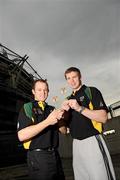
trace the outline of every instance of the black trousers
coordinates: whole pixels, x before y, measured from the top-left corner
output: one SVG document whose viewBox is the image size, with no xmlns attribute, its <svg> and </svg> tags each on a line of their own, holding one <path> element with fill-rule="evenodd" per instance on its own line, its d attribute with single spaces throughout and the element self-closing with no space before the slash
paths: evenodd
<svg viewBox="0 0 120 180">
<path fill-rule="evenodd" d="M 60 157 L 58 151 L 54 150 L 56 151 L 28 151 L 27 156 L 27 160 L 29 173 L 30 179 L 35 180 L 65 180 L 64 174 Z"/>
</svg>

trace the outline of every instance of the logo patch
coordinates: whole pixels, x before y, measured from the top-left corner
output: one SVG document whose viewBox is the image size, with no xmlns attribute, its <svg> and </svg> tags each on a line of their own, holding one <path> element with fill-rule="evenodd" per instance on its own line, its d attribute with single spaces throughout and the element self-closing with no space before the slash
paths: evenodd
<svg viewBox="0 0 120 180">
<path fill-rule="evenodd" d="M 81 103 L 84 99 L 84 96 L 81 96 L 80 99 Z"/>
</svg>

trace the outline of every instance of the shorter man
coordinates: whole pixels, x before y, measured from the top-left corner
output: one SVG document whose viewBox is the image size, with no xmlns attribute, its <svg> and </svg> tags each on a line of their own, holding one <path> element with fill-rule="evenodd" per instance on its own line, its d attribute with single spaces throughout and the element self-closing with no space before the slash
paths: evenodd
<svg viewBox="0 0 120 180">
<path fill-rule="evenodd" d="M 30 178 L 34 180 L 63 180 L 65 179 L 59 154 L 57 150 L 59 138 L 58 129 L 58 122 L 61 118 L 63 114 L 63 110 L 56 110 L 45 102 L 48 96 L 49 89 L 48 84 L 46 80 L 41 79 L 39 80 L 34 81 L 32 89 L 32 92 L 34 96 L 34 101 L 28 103 L 23 106 L 19 114 L 18 120 L 18 124 L 17 128 L 18 132 L 18 137 L 20 141 L 24 142 L 24 146 L 27 150 L 28 148 L 27 156 L 27 160 L 29 171 Z"/>
</svg>

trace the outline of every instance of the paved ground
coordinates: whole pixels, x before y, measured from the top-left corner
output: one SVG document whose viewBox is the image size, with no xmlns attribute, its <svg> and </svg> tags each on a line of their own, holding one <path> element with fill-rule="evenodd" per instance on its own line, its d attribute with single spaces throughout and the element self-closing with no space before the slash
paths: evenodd
<svg viewBox="0 0 120 180">
<path fill-rule="evenodd" d="M 0 168 L 0 180 L 29 180 L 28 175 L 27 166 L 26 164 L 22 164 L 20 165 L 10 166 L 2 168 Z M 63 159 L 63 166 L 66 178 L 66 180 L 71 180 L 75 179 L 73 177 L 73 173 L 71 163 L 71 159 Z"/>
<path fill-rule="evenodd" d="M 28 171 L 27 173 L 27 168 L 26 164 L 20 164 L 22 165 L 11 166 L 3 168 L 0 168 L 0 180 L 29 180 L 28 175 L 27 177 Z M 69 158 L 70 159 L 65 158 L 67 159 L 63 159 L 63 166 L 66 178 L 66 180 L 74 180 L 73 175 L 72 167 L 71 163 L 71 159 Z M 117 178 L 117 180 L 120 180 L 120 155 L 116 156 L 112 157 L 114 165 L 115 169 Z"/>
</svg>

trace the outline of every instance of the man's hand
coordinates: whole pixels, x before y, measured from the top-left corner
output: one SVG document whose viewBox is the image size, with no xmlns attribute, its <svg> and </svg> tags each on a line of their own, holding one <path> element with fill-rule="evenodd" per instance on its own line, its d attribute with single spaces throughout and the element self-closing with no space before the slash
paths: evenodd
<svg viewBox="0 0 120 180">
<path fill-rule="evenodd" d="M 64 114 L 64 110 L 62 109 L 58 109 L 56 110 L 57 112 L 57 119 L 59 120 L 63 118 Z"/>
<path fill-rule="evenodd" d="M 53 125 L 57 123 L 59 119 L 60 120 L 62 118 L 64 111 L 65 110 L 61 110 L 59 109 L 57 110 L 53 110 L 49 115 L 47 118 L 47 121 L 49 125 Z"/>
<path fill-rule="evenodd" d="M 62 103 L 61 108 L 62 109 L 66 111 L 68 111 L 70 108 L 69 104 L 69 100 L 66 100 Z"/>
<path fill-rule="evenodd" d="M 71 109 L 75 109 L 74 110 L 79 112 L 81 108 L 81 107 L 78 103 L 76 99 L 69 99 L 71 100 L 67 100 L 69 101 L 68 104 Z"/>
</svg>

